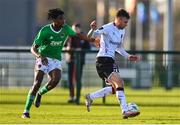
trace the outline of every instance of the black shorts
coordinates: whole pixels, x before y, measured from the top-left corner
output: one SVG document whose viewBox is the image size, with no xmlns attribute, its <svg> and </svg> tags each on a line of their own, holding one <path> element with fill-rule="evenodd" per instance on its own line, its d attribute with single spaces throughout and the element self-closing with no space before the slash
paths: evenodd
<svg viewBox="0 0 180 125">
<path fill-rule="evenodd" d="M 99 77 L 101 77 L 103 79 L 108 78 L 108 76 L 112 73 L 114 69 L 113 70 L 114 59 L 110 57 L 97 57 L 96 64 L 97 74 L 98 72 Z"/>
</svg>

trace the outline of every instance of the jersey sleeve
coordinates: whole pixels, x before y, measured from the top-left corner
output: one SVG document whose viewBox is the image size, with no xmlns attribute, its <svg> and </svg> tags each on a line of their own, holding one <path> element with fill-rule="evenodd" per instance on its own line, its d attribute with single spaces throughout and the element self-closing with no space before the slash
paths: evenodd
<svg viewBox="0 0 180 125">
<path fill-rule="evenodd" d="M 76 36 L 76 32 L 68 25 L 67 26 L 67 30 L 68 36 Z"/>
<path fill-rule="evenodd" d="M 128 58 L 130 54 L 126 52 L 122 44 L 116 49 L 116 53 L 117 52 L 126 58 Z"/>
<path fill-rule="evenodd" d="M 45 35 L 46 37 L 44 29 L 41 29 L 38 33 L 34 40 L 33 45 L 39 45 L 40 46 L 45 39 Z"/>
<path fill-rule="evenodd" d="M 102 26 L 102 27 L 94 31 L 92 35 L 92 38 L 96 38 L 101 36 L 102 35 L 106 35 L 108 31 L 108 28 L 106 26 Z"/>
<path fill-rule="evenodd" d="M 123 39 L 124 39 L 124 35 L 123 35 L 122 42 L 121 43 L 116 50 L 116 52 L 117 52 L 126 58 L 128 58 L 130 54 L 125 51 L 123 44 L 124 40 Z M 124 32 L 125 34 L 125 31 Z"/>
</svg>

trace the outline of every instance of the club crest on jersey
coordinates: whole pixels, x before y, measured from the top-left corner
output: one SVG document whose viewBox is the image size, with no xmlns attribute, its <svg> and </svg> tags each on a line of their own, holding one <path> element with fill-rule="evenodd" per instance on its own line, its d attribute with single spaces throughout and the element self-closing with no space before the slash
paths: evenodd
<svg viewBox="0 0 180 125">
<path fill-rule="evenodd" d="M 50 40 L 54 39 L 53 38 L 53 36 L 50 36 Z"/>
</svg>

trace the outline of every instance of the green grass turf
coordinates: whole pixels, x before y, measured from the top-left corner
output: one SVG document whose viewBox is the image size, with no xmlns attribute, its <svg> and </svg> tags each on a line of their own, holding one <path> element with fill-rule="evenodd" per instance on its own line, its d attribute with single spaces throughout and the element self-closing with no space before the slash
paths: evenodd
<svg viewBox="0 0 180 125">
<path fill-rule="evenodd" d="M 147 90 L 133 90 L 129 88 L 126 88 L 126 97 L 128 102 L 136 102 L 139 107 L 141 112 L 140 116 L 133 118 L 126 119 L 122 119 L 121 111 L 120 110 L 119 105 L 114 95 L 108 96 L 106 99 L 106 104 L 102 104 L 102 99 L 98 99 L 94 101 L 91 112 L 87 112 L 84 103 L 84 97 L 82 96 L 80 105 L 71 104 L 67 104 L 68 96 L 68 89 L 57 88 L 43 96 L 42 100 L 42 104 L 39 108 L 35 108 L 33 104 L 31 111 L 31 119 L 22 119 L 21 115 L 23 111 L 26 97 L 29 89 L 21 88 L 0 88 L 0 124 L 27 124 L 25 123 L 34 124 L 94 124 L 180 124 L 180 88 L 175 88 L 171 91 L 167 91 L 162 88 L 158 88 Z M 96 90 L 98 88 L 83 88 L 82 95 L 89 92 Z"/>
</svg>

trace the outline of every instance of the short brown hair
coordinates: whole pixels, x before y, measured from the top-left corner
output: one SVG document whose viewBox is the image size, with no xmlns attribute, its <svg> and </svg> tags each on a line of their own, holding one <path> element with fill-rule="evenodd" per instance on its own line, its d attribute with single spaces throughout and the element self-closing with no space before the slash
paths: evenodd
<svg viewBox="0 0 180 125">
<path fill-rule="evenodd" d="M 128 12 L 124 9 L 121 8 L 117 10 L 119 11 L 116 12 L 116 17 L 126 17 L 128 20 L 130 17 L 130 16 Z"/>
</svg>

